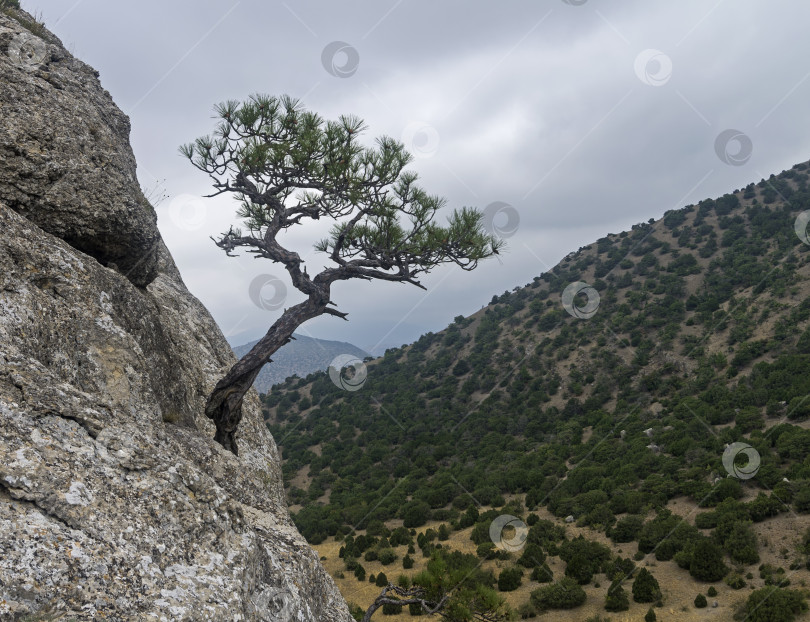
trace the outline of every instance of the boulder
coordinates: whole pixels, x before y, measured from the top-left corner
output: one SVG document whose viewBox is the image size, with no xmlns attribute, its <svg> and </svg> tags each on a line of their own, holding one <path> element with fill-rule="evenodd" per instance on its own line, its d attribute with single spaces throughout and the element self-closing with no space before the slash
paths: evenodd
<svg viewBox="0 0 810 622">
<path fill-rule="evenodd" d="M 0 201 L 43 229 L 126 276 L 134 284 L 143 288 L 156 277 L 159 238 L 155 211 L 143 195 L 136 176 L 136 162 L 129 143 L 130 123 L 101 85 L 96 71 L 71 56 L 56 38 L 23 11 L 8 10 L 10 14 L 0 13 L 0 159 Z"/>
</svg>

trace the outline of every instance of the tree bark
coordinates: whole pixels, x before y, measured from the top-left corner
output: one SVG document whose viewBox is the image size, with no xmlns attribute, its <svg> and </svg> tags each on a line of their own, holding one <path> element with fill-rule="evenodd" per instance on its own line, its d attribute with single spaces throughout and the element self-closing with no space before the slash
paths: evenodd
<svg viewBox="0 0 810 622">
<path fill-rule="evenodd" d="M 375 600 L 369 607 L 361 621 L 362 622 L 370 622 L 371 618 L 376 611 L 386 604 L 393 604 L 403 606 L 414 604 L 420 604 L 423 613 L 430 615 L 441 612 L 449 598 L 449 594 L 445 594 L 438 603 L 429 603 L 424 600 L 424 589 L 420 587 L 402 588 L 389 583 Z M 394 593 L 400 598 L 393 598 L 388 596 L 389 591 Z"/>
<path fill-rule="evenodd" d="M 304 322 L 324 313 L 325 307 L 308 300 L 286 310 L 249 352 L 239 360 L 217 384 L 208 399 L 205 408 L 205 415 L 215 423 L 216 429 L 215 440 L 232 453 L 239 455 L 235 434 L 241 420 L 243 399 L 262 367 L 271 360 L 270 356 L 291 340 L 293 332 Z"/>
</svg>

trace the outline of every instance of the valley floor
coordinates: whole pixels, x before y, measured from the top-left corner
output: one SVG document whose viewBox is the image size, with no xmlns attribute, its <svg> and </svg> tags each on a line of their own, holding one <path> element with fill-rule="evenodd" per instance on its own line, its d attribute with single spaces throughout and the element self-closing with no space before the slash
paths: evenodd
<svg viewBox="0 0 810 622">
<path fill-rule="evenodd" d="M 655 560 L 654 554 L 649 554 L 636 564 L 650 570 L 658 581 L 663 593 L 663 607 L 655 609 L 658 621 L 696 622 L 705 620 L 730 621 L 752 590 L 766 586 L 758 573 L 758 564 L 744 569 L 754 575 L 745 588 L 734 590 L 721 581 L 711 584 L 697 582 L 673 561 L 660 562 Z M 791 588 L 810 586 L 810 572 L 804 568 L 792 571 L 787 568 L 797 556 L 796 550 L 802 534 L 810 525 L 810 515 L 783 514 L 754 525 L 760 544 L 761 563 L 785 567 Z M 610 583 L 603 575 L 596 575 L 593 582 L 583 587 L 587 595 L 585 604 L 575 609 L 550 611 L 532 619 L 555 622 L 583 621 L 597 615 L 612 622 L 638 622 L 643 620 L 650 605 L 631 602 L 629 611 L 613 613 L 604 610 L 605 593 Z M 324 566 L 336 582 L 345 599 L 366 609 L 382 590 L 367 580 L 359 582 L 351 572 L 346 571 L 338 552 L 342 543 L 331 538 L 314 547 L 322 558 Z M 540 518 L 552 521 L 564 527 L 569 539 L 579 535 L 606 545 L 617 555 L 631 558 L 637 549 L 637 543 L 615 544 L 601 532 L 568 524 L 542 507 L 534 511 Z M 401 575 L 412 577 L 425 568 L 426 560 L 417 549 L 414 567 L 409 570 L 402 569 L 402 559 L 407 551 L 407 546 L 393 547 L 399 559 L 384 567 L 379 561 L 361 562 L 368 575 L 384 572 L 392 583 Z M 531 591 L 542 585 L 530 580 L 526 571 L 521 585 L 516 591 L 500 593 L 514 610 L 528 601 Z M 452 532 L 443 547 L 475 555 L 477 546 L 470 540 L 471 528 Z M 670 501 L 667 507 L 687 519 L 693 519 L 697 511 L 696 504 L 685 498 L 677 498 Z M 718 596 L 707 598 L 709 605 L 706 609 L 696 609 L 693 602 L 698 593 L 705 594 L 710 585 L 714 585 Z M 412 622 L 415 618 L 404 612 L 398 615 L 383 615 L 379 609 L 372 619 L 390 622 Z M 548 557 L 548 563 L 556 580 L 564 576 L 565 563 L 557 557 Z M 482 567 L 497 574 L 504 568 L 513 565 L 513 561 L 482 561 Z M 438 529 L 440 523 L 432 522 L 416 530 L 422 533 L 429 528 Z M 391 529 L 401 526 L 402 521 L 391 521 L 386 525 Z M 810 612 L 799 618 L 810 620 Z M 624 585 L 629 594 L 630 580 Z M 712 607 L 713 601 L 717 601 L 718 607 Z"/>
</svg>

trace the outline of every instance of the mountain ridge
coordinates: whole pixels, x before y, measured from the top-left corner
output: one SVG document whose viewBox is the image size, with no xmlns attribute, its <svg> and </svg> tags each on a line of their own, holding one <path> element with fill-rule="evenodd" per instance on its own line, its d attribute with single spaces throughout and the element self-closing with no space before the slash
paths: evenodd
<svg viewBox="0 0 810 622">
<path fill-rule="evenodd" d="M 271 361 L 262 368 L 252 386 L 260 393 L 267 393 L 273 385 L 280 383 L 293 376 L 304 377 L 316 371 L 325 371 L 334 358 L 343 354 L 352 355 L 362 360 L 370 356 L 367 352 L 350 343 L 332 340 L 319 339 L 295 333 L 294 339 L 280 348 L 277 352 L 272 355 Z M 244 356 L 259 340 L 232 347 L 237 358 Z"/>
</svg>

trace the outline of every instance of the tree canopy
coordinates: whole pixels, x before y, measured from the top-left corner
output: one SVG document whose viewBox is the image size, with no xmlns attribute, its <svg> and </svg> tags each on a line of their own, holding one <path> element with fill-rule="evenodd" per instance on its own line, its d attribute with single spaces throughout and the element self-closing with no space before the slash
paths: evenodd
<svg viewBox="0 0 810 622">
<path fill-rule="evenodd" d="M 307 296 L 306 300 L 285 310 L 263 338 L 220 380 L 208 400 L 204 412 L 217 424 L 216 440 L 236 454 L 234 434 L 241 419 L 241 401 L 263 365 L 276 350 L 287 342 L 298 325 L 323 313 L 346 319 L 331 299 L 331 285 L 339 280 L 372 279 L 410 283 L 422 288 L 419 277 L 446 262 L 471 271 L 481 260 L 499 252 L 504 241 L 484 230 L 481 212 L 467 207 L 452 212 L 445 227 L 434 222 L 438 212 L 446 205 L 445 199 L 428 193 L 417 184 L 417 173 L 404 170 L 412 158 L 402 143 L 382 135 L 370 147 L 359 140 L 367 126 L 357 116 L 347 115 L 328 121 L 303 107 L 300 101 L 288 96 L 253 95 L 244 102 L 230 100 L 215 107 L 218 123 L 214 132 L 180 148 L 182 155 L 212 179 L 214 191 L 209 197 L 229 194 L 241 203 L 237 214 L 246 229 L 231 227 L 214 242 L 230 256 L 240 247 L 254 255 L 283 265 L 295 287 Z M 334 221 L 326 237 L 314 242 L 314 248 L 325 256 L 329 265 L 311 277 L 299 253 L 283 246 L 279 234 L 304 223 L 324 218 Z"/>
</svg>

